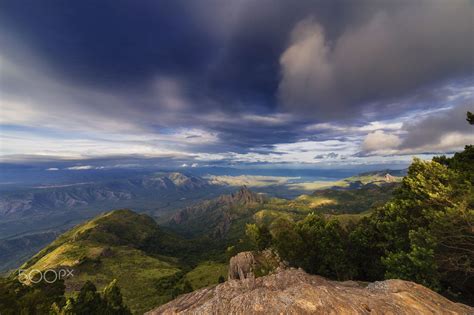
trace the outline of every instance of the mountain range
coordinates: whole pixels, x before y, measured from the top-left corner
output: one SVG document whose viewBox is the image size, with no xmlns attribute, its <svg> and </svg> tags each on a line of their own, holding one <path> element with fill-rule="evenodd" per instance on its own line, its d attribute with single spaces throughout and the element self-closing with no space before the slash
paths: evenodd
<svg viewBox="0 0 474 315">
<path fill-rule="evenodd" d="M 171 173 L 153 174 L 137 178 L 101 183 L 80 183 L 60 185 L 50 185 L 40 186 L 24 191 L 8 193 L 3 193 L 0 199 L 0 216 L 5 218 L 14 217 L 30 216 L 35 214 L 56 211 L 64 211 L 75 208 L 87 206 L 91 206 L 97 203 L 104 202 L 111 204 L 128 200 L 136 200 L 140 198 L 158 197 L 164 194 L 181 193 L 199 189 L 204 189 L 210 186 L 208 182 L 200 177 L 190 176 L 176 172 Z"/>
<path fill-rule="evenodd" d="M 216 196 L 225 191 L 226 187 L 209 184 L 206 179 L 177 172 L 169 173 L 155 173 L 147 175 L 102 182 L 56 184 L 41 185 L 30 188 L 24 188 L 1 192 L 0 200 L 0 272 L 16 267 L 40 249 L 52 241 L 57 236 L 77 224 L 94 217 L 100 213 L 114 208 L 125 207 L 131 207 L 141 212 L 147 212 L 156 217 L 163 215 L 183 206 L 209 197 Z"/>
<path fill-rule="evenodd" d="M 66 289 L 71 292 L 77 291 L 85 280 L 92 279 L 98 287 L 103 287 L 114 279 L 118 281 L 127 304 L 134 312 L 142 312 L 169 300 L 179 293 L 217 283 L 219 276 L 225 276 L 227 272 L 226 259 L 229 246 L 234 246 L 232 252 L 248 249 L 248 244 L 244 241 L 246 224 L 258 222 L 270 222 L 280 217 L 299 220 L 312 211 L 321 211 L 329 216 L 338 216 L 350 220 L 359 220 L 369 208 L 378 202 L 383 202 L 390 196 L 396 184 L 387 182 L 381 187 L 367 183 L 354 190 L 349 187 L 337 190 L 325 189 L 293 199 L 276 198 L 264 193 L 257 193 L 245 186 L 229 194 L 223 194 L 213 199 L 196 202 L 158 218 L 159 226 L 151 216 L 127 210 L 117 210 L 103 214 L 76 226 L 67 231 L 24 263 L 20 268 L 27 271 L 36 269 L 40 270 L 66 268 L 74 269 L 74 276 L 66 280 Z M 182 196 L 195 190 L 205 190 L 212 187 L 202 179 L 174 173 L 114 185 L 117 192 L 125 187 L 137 187 L 154 192 L 178 193 Z M 353 199 L 354 194 L 360 195 L 353 202 L 352 216 L 336 206 L 344 200 Z M 15 240 L 2 241 L 4 245 L 25 242 L 28 235 Z M 54 235 L 45 233 L 45 241 Z M 15 259 L 4 254 L 2 258 Z M 35 249 L 42 241 L 38 240 Z"/>
<path fill-rule="evenodd" d="M 390 196 L 397 182 L 384 182 L 385 171 L 335 182 L 326 183 L 322 188 L 309 195 L 302 195 L 294 199 L 275 198 L 268 194 L 251 190 L 245 186 L 231 194 L 221 194 L 237 188 L 223 183 L 218 184 L 205 178 L 176 172 L 158 173 L 111 181 L 86 183 L 46 185 L 4 193 L 0 197 L 1 212 L 0 221 L 0 271 L 6 271 L 13 268 L 53 240 L 57 235 L 78 224 L 114 207 L 129 207 L 139 212 L 146 213 L 157 219 L 159 223 L 184 237 L 195 237 L 199 236 L 216 237 L 227 242 L 231 239 L 236 240 L 242 237 L 245 223 L 254 220 L 266 220 L 277 215 L 302 216 L 313 208 L 328 214 L 351 213 L 358 215 L 376 204 L 384 203 Z M 256 188 L 260 191 L 266 191 L 260 186 Z M 274 191 L 273 184 L 267 191 Z"/>
<path fill-rule="evenodd" d="M 134 211 L 125 208 L 96 214 L 97 208 L 87 213 L 93 216 L 72 227 L 61 226 L 62 232 L 52 229 L 42 232 L 28 233 L 0 241 L 1 261 L 9 260 L 3 267 L 18 269 L 7 276 L 13 282 L 18 272 L 25 274 L 40 271 L 68 269 L 70 275 L 63 279 L 67 296 L 75 296 L 90 281 L 101 290 L 113 284 L 119 286 L 124 303 L 136 314 L 152 310 L 152 314 L 180 312 L 185 313 L 216 311 L 243 312 L 244 309 L 264 312 L 262 301 L 273 301 L 280 311 L 317 311 L 319 306 L 307 304 L 323 297 L 317 292 L 323 287 L 332 292 L 325 300 L 323 308 L 349 309 L 357 303 L 357 314 L 373 310 L 390 312 L 400 308 L 432 309 L 433 305 L 442 305 L 447 310 L 471 311 L 468 307 L 453 304 L 421 286 L 415 290 L 413 284 L 389 282 L 376 284 L 331 282 L 287 267 L 296 265 L 311 273 L 323 274 L 340 279 L 353 279 L 359 275 L 360 270 L 372 272 L 370 261 L 351 249 L 371 247 L 372 232 L 377 237 L 385 237 L 383 227 L 373 230 L 380 218 L 391 224 L 390 217 L 380 217 L 382 208 L 387 209 L 402 196 L 400 192 L 409 190 L 414 178 L 419 179 L 413 171 L 423 166 L 422 161 L 415 165 L 401 186 L 400 177 L 386 171 L 364 174 L 322 185 L 312 192 L 293 198 L 282 198 L 244 186 L 237 189 L 231 186 L 210 184 L 206 179 L 176 173 L 156 174 L 107 184 L 115 192 L 127 192 L 137 198 L 142 195 L 155 194 L 162 199 L 175 200 L 174 210 Z M 218 196 L 204 200 L 197 198 L 191 203 L 178 206 L 184 197 L 213 190 Z M 395 299 L 391 293 L 405 292 L 403 297 L 390 306 L 387 301 Z M 223 295 L 243 302 L 237 303 L 217 302 Z M 285 301 L 304 304 L 294 308 L 279 305 Z M 69 186 L 50 188 L 63 191 L 74 189 Z M 349 299 L 355 299 L 350 303 L 337 303 L 337 299 Z M 422 303 L 425 297 L 433 298 L 434 304 Z M 363 274 L 362 279 L 371 281 L 371 274 Z M 15 246 L 25 247 L 24 251 L 14 251 Z M 10 261 L 24 261 L 19 267 Z M 60 210 L 45 209 L 45 214 Z M 74 205 L 63 213 L 75 211 Z M 117 202 L 124 203 L 133 199 L 124 199 Z M 227 278 L 227 283 L 215 286 Z M 90 206 L 98 199 L 90 199 Z M 381 238 L 377 246 L 385 244 Z M 232 193 L 221 193 L 234 188 Z"/>
</svg>

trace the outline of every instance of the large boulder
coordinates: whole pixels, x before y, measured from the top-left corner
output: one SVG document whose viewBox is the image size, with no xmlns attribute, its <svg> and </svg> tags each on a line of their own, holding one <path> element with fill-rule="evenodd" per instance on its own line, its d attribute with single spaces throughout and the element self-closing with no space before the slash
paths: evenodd
<svg viewBox="0 0 474 315">
<path fill-rule="evenodd" d="M 256 251 L 252 252 L 250 251 L 238 253 L 238 254 L 230 259 L 228 275 L 228 280 L 241 280 L 263 276 L 273 272 L 278 268 L 286 268 L 286 265 L 280 260 L 279 255 L 268 249 L 263 251 Z"/>
<path fill-rule="evenodd" d="M 241 280 L 254 277 L 254 272 L 256 264 L 255 255 L 251 252 L 242 252 L 231 258 L 229 263 L 228 278 L 230 280 L 236 279 Z"/>
<path fill-rule="evenodd" d="M 367 286 L 362 286 L 355 282 L 341 282 L 331 281 L 319 276 L 310 275 L 299 269 L 284 269 L 278 268 L 275 273 L 261 277 L 245 277 L 247 271 L 240 262 L 251 263 L 253 259 L 246 254 L 240 256 L 234 270 L 233 277 L 244 275 L 243 280 L 231 280 L 213 287 L 205 288 L 182 296 L 147 313 L 151 315 L 160 314 L 310 314 L 474 314 L 474 308 L 461 304 L 455 303 L 421 285 L 411 282 L 399 280 L 388 280 L 373 283 Z"/>
</svg>

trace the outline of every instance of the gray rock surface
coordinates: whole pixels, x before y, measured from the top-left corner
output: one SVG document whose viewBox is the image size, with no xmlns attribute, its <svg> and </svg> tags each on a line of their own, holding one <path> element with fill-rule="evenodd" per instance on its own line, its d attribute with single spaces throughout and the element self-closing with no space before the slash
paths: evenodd
<svg viewBox="0 0 474 315">
<path fill-rule="evenodd" d="M 256 262 L 253 252 L 241 252 L 235 256 L 230 259 L 228 274 L 228 279 L 231 280 L 235 279 L 240 280 L 250 278 L 254 278 L 254 273 Z"/>
<path fill-rule="evenodd" d="M 204 288 L 191 293 L 180 296 L 176 299 L 147 313 L 148 315 L 165 314 L 294 314 L 474 314 L 474 308 L 465 305 L 452 302 L 427 288 L 412 282 L 397 280 L 388 280 L 374 283 L 366 287 L 360 286 L 354 282 L 342 282 L 330 281 L 322 277 L 308 274 L 301 270 L 293 269 L 279 269 L 273 274 L 258 278 L 246 278 L 242 280 L 231 280 L 213 287 Z M 250 257 L 240 257 L 245 261 Z"/>
</svg>

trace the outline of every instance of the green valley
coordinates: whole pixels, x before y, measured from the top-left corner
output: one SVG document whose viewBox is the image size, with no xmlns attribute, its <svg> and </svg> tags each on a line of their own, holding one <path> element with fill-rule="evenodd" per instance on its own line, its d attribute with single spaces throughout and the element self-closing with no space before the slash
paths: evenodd
<svg viewBox="0 0 474 315">
<path fill-rule="evenodd" d="M 371 281 L 394 275 L 407 279 L 413 279 L 439 290 L 443 290 L 442 280 L 425 280 L 418 270 L 413 271 L 415 276 L 399 273 L 393 264 L 401 259 L 395 251 L 399 245 L 389 245 L 396 237 L 392 236 L 388 239 L 382 226 L 375 225 L 382 216 L 384 224 L 392 224 L 390 210 L 400 200 L 408 200 L 407 189 L 428 172 L 435 178 L 445 171 L 447 167 L 435 162 L 425 162 L 415 161 L 405 178 L 384 175 L 386 171 L 362 175 L 345 180 L 329 188 L 319 189 L 310 194 L 304 194 L 292 199 L 275 198 L 263 193 L 257 193 L 244 186 L 234 193 L 191 205 L 157 221 L 148 215 L 124 209 L 111 211 L 78 225 L 61 235 L 20 267 L 26 273 L 35 270 L 58 270 L 62 268 L 72 268 L 74 275 L 64 279 L 65 296 L 80 299 L 84 286 L 93 283 L 99 291 L 113 284 L 119 287 L 125 303 L 133 313 L 138 314 L 169 301 L 179 295 L 224 281 L 227 277 L 228 258 L 240 252 L 255 249 L 271 249 L 292 266 L 301 267 L 306 271 L 340 280 L 354 279 Z M 456 294 L 464 295 L 464 288 L 457 282 L 453 282 L 451 295 Z M 440 189 L 433 186 L 438 185 L 435 180 L 426 186 L 420 181 L 421 189 Z M 384 246 L 389 246 L 394 253 L 384 257 Z M 459 157 L 464 159 L 473 151 L 470 147 Z M 453 163 L 448 159 L 440 159 L 444 164 Z M 451 175 L 454 181 L 457 170 L 453 170 Z M 14 273 L 9 277 L 10 281 L 16 277 Z M 457 185 L 449 189 L 460 190 Z M 467 185 L 462 191 L 466 194 Z M 472 209 L 466 215 L 472 215 Z M 452 275 L 458 271 L 451 270 Z"/>
</svg>

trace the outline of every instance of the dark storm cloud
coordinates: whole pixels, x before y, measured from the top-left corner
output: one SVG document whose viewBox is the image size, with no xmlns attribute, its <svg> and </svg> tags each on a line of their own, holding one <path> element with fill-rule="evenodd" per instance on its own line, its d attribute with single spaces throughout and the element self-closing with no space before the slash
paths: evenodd
<svg viewBox="0 0 474 315">
<path fill-rule="evenodd" d="M 455 150 L 467 144 L 473 143 L 474 137 L 474 128 L 466 122 L 466 111 L 474 111 L 474 103 L 467 103 L 454 108 L 437 113 L 424 118 L 419 121 L 410 122 L 403 125 L 402 130 L 406 133 L 403 142 L 400 144 L 399 149 L 416 149 L 421 147 L 433 148 L 434 152 L 441 150 Z"/>
<path fill-rule="evenodd" d="M 148 87 L 156 76 L 172 77 L 184 85 L 186 94 L 194 100 L 194 109 L 213 108 L 218 107 L 225 110 L 238 110 L 263 107 L 275 108 L 278 91 L 287 109 L 308 112 L 321 117 L 338 116 L 349 108 L 360 110 L 367 101 L 374 101 L 404 94 L 420 86 L 472 71 L 474 50 L 471 38 L 473 25 L 473 5 L 468 1 L 432 2 L 390 2 L 362 1 L 355 4 L 344 1 L 249 1 L 225 2 L 212 0 L 195 2 L 183 1 L 80 1 L 68 3 L 61 1 L 43 2 L 22 0 L 1 2 L 0 24 L 4 33 L 29 44 L 24 48 L 31 50 L 65 82 L 111 89 L 121 93 L 143 93 L 143 86 Z M 145 109 L 157 106 L 152 102 L 134 102 L 133 106 Z M 10 41 L 3 35 L 0 39 L 7 54 Z M 10 58 L 20 58 L 16 51 L 10 51 Z"/>
<path fill-rule="evenodd" d="M 466 111 L 474 111 L 474 105 L 472 102 L 472 95 L 474 92 L 471 90 L 465 93 L 471 95 L 468 102 L 463 102 L 457 106 L 427 113 L 421 113 L 404 122 L 400 130 L 390 131 L 377 130 L 367 134 L 362 145 L 362 151 L 354 155 L 362 157 L 373 155 L 402 155 L 453 153 L 461 150 L 467 145 L 474 143 L 474 128 L 466 122 Z"/>
<path fill-rule="evenodd" d="M 331 152 L 327 154 L 320 154 L 315 156 L 314 159 L 318 160 L 327 159 L 335 159 L 339 157 L 339 154 L 332 152 Z"/>
<path fill-rule="evenodd" d="M 1 44 L 10 57 L 21 63 L 25 62 L 24 57 L 12 43 L 11 38 L 27 44 L 19 49 L 30 50 L 58 77 L 70 84 L 91 86 L 95 88 L 109 89 L 113 92 L 141 93 L 156 76 L 172 77 L 181 82 L 199 110 L 218 107 L 228 111 L 266 107 L 273 108 L 277 105 L 276 97 L 280 74 L 279 57 L 287 46 L 289 36 L 294 25 L 309 15 L 313 16 L 324 26 L 329 37 L 336 36 L 351 23 L 368 15 L 380 6 L 375 0 L 349 4 L 345 1 L 299 1 L 295 3 L 286 1 L 233 1 L 225 2 L 212 0 L 191 2 L 187 1 L 79 1 L 68 3 L 61 1 L 44 2 L 21 0 L 1 2 L 0 25 L 2 29 Z M 155 104 L 135 102 L 134 106 L 141 106 L 144 110 Z"/>
<path fill-rule="evenodd" d="M 339 26 L 331 21 L 343 21 L 344 10 L 339 1 L 334 1 L 330 4 L 321 2 L 309 1 L 299 1 L 295 2 L 262 0 L 264 1 L 237 1 L 231 2 L 211 1 L 214 5 L 204 5 L 199 1 L 200 9 L 210 32 L 217 33 L 221 46 L 215 59 L 211 64 L 207 73 L 208 88 L 219 92 L 219 96 L 226 101 L 232 101 L 233 97 L 247 103 L 256 102 L 260 105 L 275 107 L 276 103 L 275 96 L 277 91 L 280 71 L 278 61 L 280 55 L 286 46 L 289 34 L 294 24 L 308 14 L 312 14 L 316 16 L 333 30 L 337 30 Z"/>
<path fill-rule="evenodd" d="M 421 87 L 438 82 L 443 79 L 472 74 L 474 67 L 474 43 L 472 39 L 474 26 L 474 6 L 471 1 L 458 1 L 400 2 L 400 7 L 389 10 L 381 9 L 365 20 L 346 29 L 335 39 L 328 38 L 326 28 L 315 18 L 310 17 L 298 23 L 293 31 L 291 43 L 281 57 L 282 77 L 279 90 L 281 99 L 287 108 L 313 114 L 331 119 L 363 113 L 368 103 L 402 96 Z M 375 111 L 382 112 L 386 107 L 379 103 Z"/>
<path fill-rule="evenodd" d="M 473 7 L 470 2 L 386 1 L 276 1 L 264 0 L 220 1 L 216 0 L 190 1 L 181 0 L 173 1 L 44 1 L 9 0 L 0 2 L 0 36 L 2 72 L 0 79 L 3 100 L 7 100 L 11 109 L 10 125 L 32 125 L 94 137 L 103 142 L 122 141 L 122 137 L 103 135 L 113 133 L 130 136 L 129 144 L 143 144 L 139 152 L 147 152 L 147 146 L 180 150 L 184 152 L 282 154 L 274 149 L 274 144 L 329 140 L 351 141 L 365 131 L 353 131 L 373 120 L 392 119 L 418 108 L 438 107 L 439 91 L 431 87 L 472 74 L 473 41 L 468 38 L 472 35 Z M 305 128 L 311 125 L 340 119 L 349 124 L 327 130 Z M 369 118 L 359 116 L 363 113 L 377 113 Z M 164 136 L 181 132 L 182 138 Z M 399 102 L 402 96 L 411 101 Z M 188 134 L 186 129 L 199 129 Z M 151 135 L 160 135 L 156 141 Z"/>
<path fill-rule="evenodd" d="M 283 125 L 278 128 L 271 126 L 251 126 L 248 124 L 236 125 L 232 126 L 215 127 L 215 130 L 219 131 L 221 143 L 224 147 L 228 147 L 230 151 L 241 153 L 245 152 L 252 148 L 259 147 L 257 148 L 267 147 L 270 149 L 273 144 L 284 142 L 292 142 L 297 141 L 300 136 L 299 130 L 290 124 Z"/>
<path fill-rule="evenodd" d="M 117 85 L 139 84 L 153 76 L 157 70 L 166 73 L 186 72 L 190 73 L 201 71 L 212 54 L 212 46 L 207 35 L 183 7 L 183 3 L 178 1 L 143 1 L 139 2 L 123 1 L 76 1 L 67 3 L 63 1 L 50 1 L 44 2 L 19 0 L 21 1 L 3 1 L 1 7 L 0 24 L 4 31 L 13 32 L 16 38 L 26 42 L 34 51 L 65 79 L 75 83 Z"/>
</svg>

